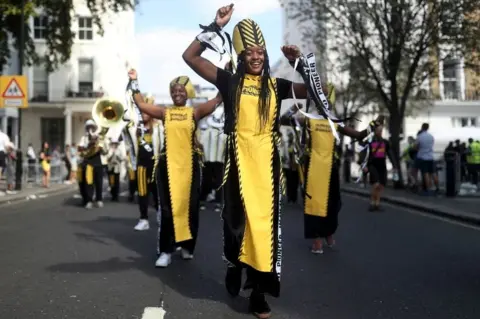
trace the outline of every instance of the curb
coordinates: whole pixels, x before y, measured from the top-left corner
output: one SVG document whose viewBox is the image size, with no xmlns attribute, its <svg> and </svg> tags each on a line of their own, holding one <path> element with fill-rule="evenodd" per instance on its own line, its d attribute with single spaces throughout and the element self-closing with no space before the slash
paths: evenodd
<svg viewBox="0 0 480 319">
<path fill-rule="evenodd" d="M 8 200 L 2 201 L 0 201 L 0 207 L 11 205 L 17 203 L 24 201 L 28 201 L 32 200 L 41 199 L 40 196 L 49 195 L 61 195 L 59 194 L 74 192 L 77 188 L 73 186 L 66 186 L 68 187 L 57 188 L 59 189 L 45 190 L 40 191 L 27 195 L 14 197 Z M 30 197 L 34 196 L 37 198 L 32 198 Z"/>
<path fill-rule="evenodd" d="M 410 201 L 406 199 L 402 198 L 397 198 L 390 196 L 383 196 L 381 200 L 394 205 L 408 208 L 423 212 L 432 215 L 438 216 L 452 220 L 480 226 L 480 215 L 465 213 L 467 212 L 456 212 L 438 207 L 434 207 L 416 202 L 417 201 Z M 370 193 L 364 190 L 341 187 L 341 191 L 347 193 L 357 195 L 364 197 L 370 197 Z"/>
</svg>

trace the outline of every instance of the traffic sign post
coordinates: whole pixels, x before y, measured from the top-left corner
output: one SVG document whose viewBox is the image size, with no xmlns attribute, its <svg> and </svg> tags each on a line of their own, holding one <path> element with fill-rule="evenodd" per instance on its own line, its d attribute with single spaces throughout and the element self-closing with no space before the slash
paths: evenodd
<svg viewBox="0 0 480 319">
<path fill-rule="evenodd" d="M 0 108 L 5 107 L 28 108 L 27 87 L 27 76 L 0 76 Z"/>
</svg>

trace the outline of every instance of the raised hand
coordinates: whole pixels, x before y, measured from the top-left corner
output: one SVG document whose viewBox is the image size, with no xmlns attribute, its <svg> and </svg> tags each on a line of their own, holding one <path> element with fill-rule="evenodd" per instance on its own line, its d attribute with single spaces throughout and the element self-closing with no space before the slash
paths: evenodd
<svg viewBox="0 0 480 319">
<path fill-rule="evenodd" d="M 233 3 L 229 5 L 222 7 L 218 9 L 216 15 L 215 22 L 219 27 L 223 28 L 230 20 L 234 10 L 234 5 Z"/>
<path fill-rule="evenodd" d="M 128 76 L 130 80 L 136 80 L 137 78 L 137 71 L 134 69 L 130 69 L 128 72 Z"/>
<path fill-rule="evenodd" d="M 299 48 L 297 46 L 293 45 L 292 45 L 281 46 L 281 50 L 284 55 L 289 61 L 293 61 L 298 58 L 301 54 L 301 52 Z"/>
</svg>

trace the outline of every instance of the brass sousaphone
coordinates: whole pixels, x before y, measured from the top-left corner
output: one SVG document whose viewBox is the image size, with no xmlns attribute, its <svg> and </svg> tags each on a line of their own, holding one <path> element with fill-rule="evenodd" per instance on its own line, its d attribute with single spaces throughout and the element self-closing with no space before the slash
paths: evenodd
<svg viewBox="0 0 480 319">
<path fill-rule="evenodd" d="M 123 117 L 125 110 L 125 108 L 123 104 L 117 100 L 109 98 L 103 98 L 96 101 L 92 109 L 92 118 L 97 124 L 100 128 L 105 129 L 109 129 L 117 125 L 123 121 Z"/>
</svg>

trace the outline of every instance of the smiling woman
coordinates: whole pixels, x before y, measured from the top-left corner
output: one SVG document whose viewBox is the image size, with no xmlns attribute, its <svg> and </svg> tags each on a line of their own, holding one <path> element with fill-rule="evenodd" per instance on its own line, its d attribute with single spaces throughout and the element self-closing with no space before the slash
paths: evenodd
<svg viewBox="0 0 480 319">
<path fill-rule="evenodd" d="M 164 122 L 164 130 L 165 140 L 156 164 L 155 173 L 160 205 L 157 218 L 159 224 L 157 253 L 158 258 L 155 264 L 158 267 L 167 267 L 171 262 L 171 256 L 176 246 L 181 247 L 183 259 L 187 260 L 192 259 L 197 237 L 201 170 L 200 161 L 201 155 L 195 146 L 194 138 L 195 136 L 196 124 L 199 120 L 213 112 L 221 100 L 220 94 L 211 100 L 199 105 L 194 108 L 186 106 L 188 100 L 195 97 L 195 90 L 188 76 L 177 76 L 169 84 L 171 98 L 174 105 L 170 107 L 150 104 L 145 101 L 140 93 L 136 71 L 132 69 L 129 73 L 130 82 L 129 86 L 134 94 L 135 103 L 141 111 Z"/>
</svg>

